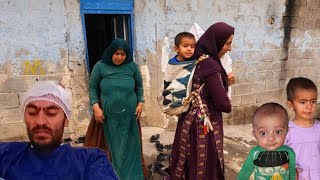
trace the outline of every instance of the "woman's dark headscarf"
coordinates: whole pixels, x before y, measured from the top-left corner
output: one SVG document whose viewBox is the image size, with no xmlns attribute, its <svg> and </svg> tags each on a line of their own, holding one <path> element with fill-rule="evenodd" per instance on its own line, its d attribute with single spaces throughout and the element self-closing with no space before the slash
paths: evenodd
<svg viewBox="0 0 320 180">
<path fill-rule="evenodd" d="M 234 27 L 222 22 L 218 22 L 210 26 L 200 38 L 197 42 L 196 45 L 194 58 L 197 59 L 202 55 L 204 54 L 208 55 L 214 59 L 219 61 L 219 57 L 218 54 L 231 35 L 234 34 Z"/>
<path fill-rule="evenodd" d="M 132 54 L 129 47 L 128 43 L 123 39 L 117 38 L 119 39 L 114 39 L 108 47 L 104 52 L 101 59 L 102 62 L 111 65 L 115 65 L 112 60 L 112 57 L 115 52 L 120 49 L 124 50 L 124 51 L 126 54 L 126 58 L 122 64 L 125 64 L 133 61 Z"/>
</svg>

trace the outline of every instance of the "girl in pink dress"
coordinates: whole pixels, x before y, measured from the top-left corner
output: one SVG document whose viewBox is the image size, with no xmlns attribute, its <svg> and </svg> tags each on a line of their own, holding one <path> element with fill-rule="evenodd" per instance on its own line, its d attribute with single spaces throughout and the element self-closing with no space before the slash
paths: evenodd
<svg viewBox="0 0 320 180">
<path fill-rule="evenodd" d="M 294 111 L 295 115 L 294 119 L 289 123 L 289 131 L 286 137 L 285 144 L 291 147 L 295 151 L 296 155 L 296 166 L 299 172 L 299 180 L 320 180 L 320 122 L 314 119 L 313 115 L 316 110 L 317 102 L 317 88 L 315 84 L 309 79 L 301 77 L 297 77 L 290 80 L 287 86 L 287 99 L 288 107 Z"/>
</svg>

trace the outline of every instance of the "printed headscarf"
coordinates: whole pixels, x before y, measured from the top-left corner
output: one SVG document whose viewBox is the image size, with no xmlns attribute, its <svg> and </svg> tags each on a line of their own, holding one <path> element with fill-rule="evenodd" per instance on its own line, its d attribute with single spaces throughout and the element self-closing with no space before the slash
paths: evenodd
<svg viewBox="0 0 320 180">
<path fill-rule="evenodd" d="M 133 61 L 132 53 L 131 52 L 128 43 L 123 39 L 117 38 L 116 40 L 115 38 L 104 52 L 100 61 L 107 64 L 116 66 L 115 65 L 112 60 L 112 57 L 115 52 L 120 49 L 124 50 L 126 54 L 126 58 L 124 62 L 121 64 L 126 64 Z"/>
<path fill-rule="evenodd" d="M 214 59 L 215 60 L 219 60 L 219 58 L 218 54 L 231 35 L 234 34 L 234 27 L 231 26 L 223 22 L 219 22 L 210 26 L 200 38 L 197 42 L 196 44 L 195 53 L 194 57 L 197 59 L 202 55 L 204 54 L 208 55 Z"/>
</svg>

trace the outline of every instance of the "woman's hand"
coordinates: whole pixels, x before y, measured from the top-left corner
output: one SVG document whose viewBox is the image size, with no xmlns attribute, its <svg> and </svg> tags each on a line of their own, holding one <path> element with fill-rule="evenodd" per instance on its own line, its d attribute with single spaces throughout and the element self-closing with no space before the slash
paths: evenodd
<svg viewBox="0 0 320 180">
<path fill-rule="evenodd" d="M 228 82 L 228 86 L 233 85 L 235 82 L 235 76 L 233 72 L 229 72 L 231 73 L 227 73 Z"/>
<path fill-rule="evenodd" d="M 135 113 L 137 121 L 140 117 L 142 112 L 143 103 L 141 102 L 140 101 L 137 105 Z"/>
<path fill-rule="evenodd" d="M 98 103 L 97 103 L 93 105 L 93 109 L 94 115 L 96 122 L 101 123 L 99 124 L 103 124 L 105 118 L 103 114 L 103 111 L 100 107 Z"/>
</svg>

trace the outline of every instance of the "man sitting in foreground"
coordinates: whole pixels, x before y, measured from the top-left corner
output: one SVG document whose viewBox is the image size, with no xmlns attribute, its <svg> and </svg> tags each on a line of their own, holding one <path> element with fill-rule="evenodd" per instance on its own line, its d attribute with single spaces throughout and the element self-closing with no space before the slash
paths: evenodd
<svg viewBox="0 0 320 180">
<path fill-rule="evenodd" d="M 27 92 L 25 97 L 22 101 L 22 105 L 27 132 L 30 142 L 8 142 L 0 143 L 0 178 L 11 180 L 23 180 L 40 179 L 51 180 L 55 179 L 64 180 L 117 179 L 118 178 L 111 165 L 108 161 L 105 153 L 95 148 L 75 148 L 70 146 L 70 144 L 63 144 L 62 141 L 64 129 L 67 125 L 71 115 L 72 103 L 72 96 L 70 91 L 54 81 L 43 81 L 36 84 Z"/>
</svg>

